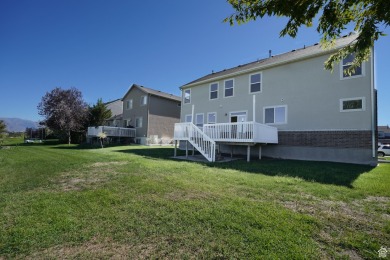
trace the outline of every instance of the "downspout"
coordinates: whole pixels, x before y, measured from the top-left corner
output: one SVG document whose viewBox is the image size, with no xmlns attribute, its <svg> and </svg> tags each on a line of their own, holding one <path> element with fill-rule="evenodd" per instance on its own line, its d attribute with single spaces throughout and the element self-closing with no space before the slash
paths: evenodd
<svg viewBox="0 0 390 260">
<path fill-rule="evenodd" d="M 375 158 L 377 153 L 376 152 L 376 145 L 377 147 L 375 135 L 376 133 L 376 111 L 375 96 L 374 83 L 375 85 L 374 76 L 374 47 L 372 47 L 371 52 L 371 78 L 371 119 L 372 127 L 371 125 L 372 145 L 372 157 Z"/>
<path fill-rule="evenodd" d="M 148 94 L 147 107 L 147 121 L 146 134 L 146 138 L 148 138 L 149 134 L 149 113 L 151 98 L 151 94 Z"/>
</svg>

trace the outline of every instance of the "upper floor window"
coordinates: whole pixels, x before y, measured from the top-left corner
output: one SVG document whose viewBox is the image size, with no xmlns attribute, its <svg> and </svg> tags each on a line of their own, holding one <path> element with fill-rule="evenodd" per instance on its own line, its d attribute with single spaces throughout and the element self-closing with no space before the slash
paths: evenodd
<svg viewBox="0 0 390 260">
<path fill-rule="evenodd" d="M 265 107 L 264 110 L 264 123 L 267 124 L 286 124 L 287 122 L 287 106 L 277 106 L 273 107 Z"/>
<path fill-rule="evenodd" d="M 354 98 L 340 99 L 340 112 L 363 111 L 365 110 L 365 98 L 363 97 L 357 97 L 359 98 Z"/>
<path fill-rule="evenodd" d="M 354 54 L 349 54 L 348 56 L 343 59 L 341 66 L 341 75 L 342 79 L 363 76 L 363 73 L 362 64 L 354 69 L 355 70 L 350 73 L 347 72 L 347 69 L 350 68 L 355 56 Z"/>
<path fill-rule="evenodd" d="M 133 105 L 133 100 L 131 99 L 127 100 L 126 101 L 126 109 L 132 109 Z"/>
<path fill-rule="evenodd" d="M 147 96 L 145 95 L 146 96 L 141 96 L 141 104 L 140 102 L 141 106 L 148 104 L 147 103 Z"/>
<path fill-rule="evenodd" d="M 142 119 L 144 118 L 140 117 L 137 117 L 135 120 L 135 127 L 137 128 L 141 128 L 142 126 Z"/>
<path fill-rule="evenodd" d="M 256 73 L 258 74 L 254 74 L 250 75 L 250 93 L 262 92 L 261 91 L 261 82 L 262 74 L 260 73 Z"/>
<path fill-rule="evenodd" d="M 191 103 L 191 89 L 186 89 L 184 92 L 184 104 L 188 104 Z"/>
<path fill-rule="evenodd" d="M 210 100 L 213 99 L 217 99 L 218 97 L 218 83 L 213 83 L 211 84 L 210 85 Z"/>
<path fill-rule="evenodd" d="M 230 97 L 234 96 L 234 80 L 232 79 L 228 79 L 230 80 L 225 80 L 224 83 L 224 97 Z"/>
<path fill-rule="evenodd" d="M 215 112 L 211 112 L 207 114 L 207 123 L 210 124 L 215 124 L 216 122 L 216 114 Z"/>
</svg>

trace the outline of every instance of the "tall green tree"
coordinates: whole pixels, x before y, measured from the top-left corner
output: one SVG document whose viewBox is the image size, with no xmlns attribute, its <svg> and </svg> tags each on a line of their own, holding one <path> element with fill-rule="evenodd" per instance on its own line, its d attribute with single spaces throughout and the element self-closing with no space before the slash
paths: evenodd
<svg viewBox="0 0 390 260">
<path fill-rule="evenodd" d="M 43 96 L 40 103 L 38 105 L 38 113 L 45 117 L 43 124 L 53 130 L 57 131 L 66 135 L 70 145 L 71 141 L 71 132 L 75 132 L 84 131 L 84 127 L 85 123 L 88 119 L 88 106 L 82 97 L 82 93 L 78 89 L 74 88 L 64 90 L 57 87 Z"/>
<path fill-rule="evenodd" d="M 3 139 L 6 132 L 7 127 L 6 126 L 5 122 L 2 120 L 0 120 L 0 141 L 2 144 L 2 139 Z"/>
<path fill-rule="evenodd" d="M 7 127 L 4 121 L 2 120 L 0 120 L 0 135 L 5 132 L 6 132 Z"/>
<path fill-rule="evenodd" d="M 106 107 L 101 98 L 99 99 L 98 99 L 96 104 L 89 108 L 89 125 L 92 126 L 100 126 L 104 124 L 104 122 L 112 116 L 112 114 L 111 110 Z"/>
<path fill-rule="evenodd" d="M 287 17 L 288 21 L 285 27 L 280 32 L 280 37 L 288 35 L 292 37 L 296 36 L 300 27 L 303 26 L 311 27 L 315 19 L 319 18 L 319 23 L 316 29 L 322 36 L 321 43 L 326 48 L 331 48 L 334 44 L 335 39 L 339 38 L 349 25 L 354 25 L 354 30 L 359 33 L 358 38 L 329 57 L 325 64 L 325 68 L 329 70 L 333 70 L 334 64 L 339 62 L 349 54 L 354 53 L 355 59 L 348 70 L 352 71 L 370 56 L 370 50 L 376 40 L 381 36 L 385 35 L 381 29 L 390 25 L 390 0 L 284 0 L 227 0 L 235 10 L 235 13 L 226 18 L 224 22 L 229 22 L 232 26 L 235 22 L 239 24 L 267 16 L 272 16 Z"/>
</svg>

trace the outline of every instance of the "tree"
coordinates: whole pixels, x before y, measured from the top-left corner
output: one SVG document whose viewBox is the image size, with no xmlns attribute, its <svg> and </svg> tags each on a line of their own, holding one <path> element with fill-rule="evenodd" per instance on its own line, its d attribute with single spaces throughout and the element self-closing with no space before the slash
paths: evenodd
<svg viewBox="0 0 390 260">
<path fill-rule="evenodd" d="M 304 25 L 311 28 L 314 18 L 319 14 L 319 23 L 316 29 L 322 36 L 321 42 L 325 49 L 334 46 L 335 39 L 339 38 L 348 25 L 354 25 L 354 30 L 359 33 L 357 39 L 330 56 L 325 63 L 325 68 L 329 70 L 333 70 L 334 64 L 339 62 L 349 54 L 355 53 L 355 58 L 348 71 L 350 73 L 364 61 L 368 59 L 370 55 L 370 50 L 376 40 L 381 36 L 386 36 L 379 27 L 382 25 L 386 28 L 390 23 L 390 0 L 329 0 L 327 1 L 319 0 L 232 0 L 226 0 L 232 5 L 236 12 L 224 20 L 232 25 L 236 22 L 238 24 L 244 23 L 266 16 L 283 16 L 289 19 L 285 27 L 280 33 L 281 37 L 288 35 L 294 38 L 297 34 L 300 27 Z"/>
<path fill-rule="evenodd" d="M 85 122 L 88 118 L 88 107 L 82 97 L 82 93 L 75 88 L 64 90 L 58 87 L 49 92 L 48 92 L 43 96 L 41 101 L 38 105 L 38 113 L 45 117 L 44 124 L 45 125 L 53 130 L 61 132 L 68 137 L 68 143 L 71 144 L 71 132 L 75 132 L 83 130 Z"/>
<path fill-rule="evenodd" d="M 0 120 L 0 139 L 1 143 L 0 144 L 2 143 L 4 136 L 4 135 L 6 132 L 6 127 L 7 129 L 5 122 L 2 120 Z"/>
<path fill-rule="evenodd" d="M 90 117 L 89 121 L 89 125 L 92 126 L 100 126 L 104 124 L 104 122 L 112 116 L 111 110 L 109 110 L 103 102 L 101 98 L 99 99 L 98 99 L 96 104 L 89 108 L 89 117 Z"/>
<path fill-rule="evenodd" d="M 4 121 L 2 120 L 0 120 L 0 134 L 4 133 L 5 131 L 6 133 L 6 129 L 7 127 Z"/>
</svg>

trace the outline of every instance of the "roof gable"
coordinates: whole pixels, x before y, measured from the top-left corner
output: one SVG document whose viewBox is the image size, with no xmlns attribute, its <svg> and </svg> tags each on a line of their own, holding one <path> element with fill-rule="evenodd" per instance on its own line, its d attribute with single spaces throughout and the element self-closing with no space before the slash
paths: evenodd
<svg viewBox="0 0 390 260">
<path fill-rule="evenodd" d="M 152 88 L 147 88 L 143 86 L 135 84 L 133 84 L 126 93 L 123 97 L 122 100 L 126 99 L 125 98 L 133 88 L 136 88 L 147 94 L 149 94 L 163 98 L 176 101 L 181 101 L 181 97 L 171 94 L 157 90 L 151 89 Z"/>
</svg>

